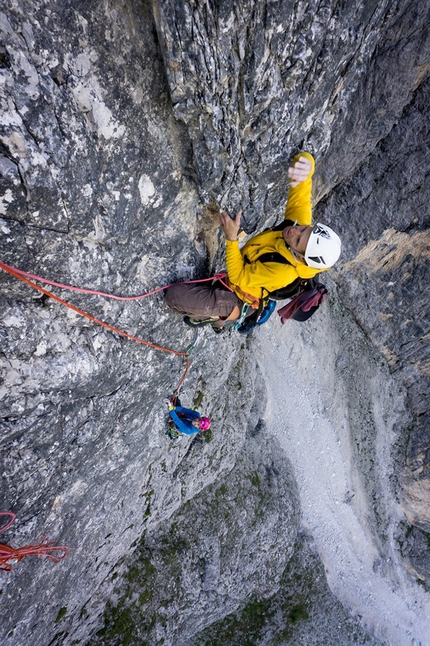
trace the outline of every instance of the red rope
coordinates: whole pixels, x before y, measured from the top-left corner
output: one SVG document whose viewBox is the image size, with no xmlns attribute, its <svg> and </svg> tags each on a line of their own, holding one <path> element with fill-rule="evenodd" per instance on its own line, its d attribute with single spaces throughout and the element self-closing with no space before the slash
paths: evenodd
<svg viewBox="0 0 430 646">
<path fill-rule="evenodd" d="M 41 287 L 32 282 L 10 267 L 1 262 L 0 263 L 0 268 L 14 276 L 18 279 L 63 305 L 94 322 L 118 334 L 157 350 L 176 355 L 185 356 L 186 364 L 185 371 L 175 392 L 178 392 L 187 375 L 189 367 L 189 360 L 187 352 L 183 351 L 178 351 L 171 349 L 149 342 L 130 334 L 111 325 L 94 317 L 90 314 L 74 306 Z"/>
<path fill-rule="evenodd" d="M 76 287 L 55 282 L 21 270 L 0 261 L 0 268 L 25 283 L 49 297 L 79 314 L 100 325 L 116 333 L 157 350 L 186 357 L 186 362 L 185 371 L 180 381 L 178 386 L 174 392 L 178 393 L 185 379 L 189 369 L 189 360 L 187 352 L 181 351 L 177 351 L 154 344 L 132 335 L 100 320 L 72 305 L 32 282 L 27 278 L 31 278 L 60 288 L 78 292 L 92 294 L 119 300 L 138 300 L 154 294 L 171 286 L 173 283 L 153 290 L 141 295 L 124 297 L 89 289 Z M 233 291 L 223 280 L 227 276 L 226 272 L 220 272 L 209 278 L 185 281 L 180 281 L 185 284 L 204 282 L 211 280 L 217 280 L 223 284 L 228 290 Z"/>
<path fill-rule="evenodd" d="M 13 522 L 15 520 L 16 516 L 13 512 L 0 512 L 0 515 L 7 515 L 11 516 L 11 518 L 4 526 L 0 528 L 0 532 L 4 530 L 10 526 Z"/>
<path fill-rule="evenodd" d="M 71 291 L 77 291 L 75 292 L 97 295 L 118 300 L 138 300 L 157 293 L 171 286 L 176 283 L 172 283 L 140 295 L 132 296 L 119 296 L 112 294 L 90 289 L 76 287 L 65 284 L 58 283 L 24 271 L 11 266 L 4 263 L 0 262 L 0 268 L 14 275 L 18 274 L 22 276 L 48 284 L 57 287 Z M 204 282 L 211 280 L 219 280 L 228 290 L 233 291 L 222 279 L 227 276 L 226 272 L 220 272 L 209 278 L 184 281 L 180 281 L 181 283 L 186 284 Z"/>
<path fill-rule="evenodd" d="M 37 555 L 46 556 L 56 564 L 63 559 L 70 553 L 70 546 L 57 546 L 46 538 L 43 542 L 34 545 L 30 545 L 20 548 L 15 549 L 0 543 L 0 571 L 12 571 L 12 566 L 8 561 L 21 561 L 25 556 L 32 555 Z M 0 528 L 1 531 L 9 527 L 17 516 L 12 512 L 0 512 L 0 515 L 9 515 L 11 518 L 7 524 Z"/>
</svg>

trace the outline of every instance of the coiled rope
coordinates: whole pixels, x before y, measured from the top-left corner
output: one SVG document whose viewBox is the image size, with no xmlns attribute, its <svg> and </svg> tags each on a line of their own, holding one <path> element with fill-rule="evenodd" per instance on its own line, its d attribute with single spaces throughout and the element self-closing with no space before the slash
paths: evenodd
<svg viewBox="0 0 430 646">
<path fill-rule="evenodd" d="M 34 545 L 30 545 L 20 548 L 15 549 L 0 543 L 0 570 L 5 571 L 12 571 L 12 566 L 9 561 L 21 561 L 25 556 L 34 555 L 46 556 L 56 564 L 63 559 L 70 553 L 70 546 L 57 546 L 53 543 L 48 541 L 47 536 L 42 542 Z M 12 524 L 16 517 L 13 512 L 5 511 L 1 511 L 0 516 L 8 515 L 10 519 L 0 530 L 1 532 Z"/>
<path fill-rule="evenodd" d="M 174 284 L 172 283 L 137 296 L 120 296 L 95 290 L 77 287 L 64 284 L 49 280 L 36 275 L 25 272 L 0 261 L 0 268 L 45 295 L 81 315 L 113 332 L 159 351 L 185 357 L 185 371 L 173 395 L 177 395 L 188 373 L 189 367 L 189 354 L 194 346 L 195 342 L 184 351 L 175 350 L 149 342 L 130 334 L 94 317 L 90 314 L 65 301 L 42 287 L 29 280 L 30 278 L 62 289 L 101 296 L 118 300 L 129 301 L 142 299 L 164 290 Z M 180 281 L 185 284 L 210 281 L 210 280 L 219 281 L 230 290 L 232 289 L 222 280 L 226 277 L 226 272 L 220 272 L 212 277 L 204 279 Z"/>
</svg>

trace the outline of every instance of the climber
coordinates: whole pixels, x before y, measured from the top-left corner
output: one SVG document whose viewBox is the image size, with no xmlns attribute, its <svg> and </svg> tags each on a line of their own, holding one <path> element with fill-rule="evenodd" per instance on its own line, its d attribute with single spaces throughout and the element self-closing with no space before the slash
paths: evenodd
<svg viewBox="0 0 430 646">
<path fill-rule="evenodd" d="M 202 416 L 194 409 L 189 409 L 181 406 L 178 398 L 176 398 L 176 405 L 174 405 L 170 399 L 164 399 L 169 409 L 169 414 L 171 419 L 168 430 L 166 434 L 174 441 L 179 441 L 182 434 L 189 435 L 193 435 L 198 433 L 207 431 L 211 425 L 210 419 Z"/>
<path fill-rule="evenodd" d="M 330 268 L 339 259 L 341 248 L 340 239 L 332 229 L 322 224 L 312 225 L 312 179 L 315 163 L 311 154 L 304 152 L 295 157 L 292 165 L 288 170 L 290 185 L 283 224 L 253 236 L 240 250 L 238 239 L 241 211 L 233 219 L 225 212 L 219 213 L 220 223 L 226 238 L 226 248 L 227 286 L 219 281 L 209 286 L 200 283 L 174 284 L 166 290 L 165 299 L 169 307 L 185 315 L 184 322 L 193 328 L 211 324 L 215 332 L 219 332 L 239 318 L 244 310 L 248 309 L 248 315 L 260 307 L 270 293 L 294 282 L 297 278 L 309 279 Z M 282 264 L 278 261 L 266 261 L 269 253 L 282 258 Z M 262 262 L 257 259 L 264 254 L 267 258 Z"/>
</svg>

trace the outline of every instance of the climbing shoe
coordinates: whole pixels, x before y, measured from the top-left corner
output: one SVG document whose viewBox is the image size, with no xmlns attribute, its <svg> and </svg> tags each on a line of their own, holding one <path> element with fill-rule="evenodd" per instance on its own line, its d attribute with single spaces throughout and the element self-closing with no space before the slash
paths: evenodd
<svg viewBox="0 0 430 646">
<path fill-rule="evenodd" d="M 197 320 L 192 318 L 186 315 L 183 319 L 184 323 L 189 326 L 195 328 L 209 325 L 219 320 L 218 317 L 214 318 L 209 318 L 201 320 Z"/>
</svg>

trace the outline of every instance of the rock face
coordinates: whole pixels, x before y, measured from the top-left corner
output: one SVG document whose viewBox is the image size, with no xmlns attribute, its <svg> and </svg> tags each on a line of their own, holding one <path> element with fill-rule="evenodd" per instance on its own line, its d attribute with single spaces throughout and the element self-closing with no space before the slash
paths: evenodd
<svg viewBox="0 0 430 646">
<path fill-rule="evenodd" d="M 247 229 L 252 232 L 264 216 L 272 216 L 284 207 L 286 193 L 285 168 L 294 152 L 305 149 L 318 153 L 319 173 L 318 193 L 325 193 L 345 179 L 390 131 L 428 70 L 428 36 L 424 16 L 427 5 L 381 2 L 356 2 L 343 6 L 328 2 L 233 2 L 226 0 L 211 6 L 193 2 L 160 2 L 157 22 L 175 116 L 186 124 L 191 139 L 201 195 L 207 199 L 211 195 L 222 206 L 232 210 L 245 209 Z"/>
<path fill-rule="evenodd" d="M 107 608 L 106 626 L 91 643 L 98 644 L 109 643 L 117 637 L 119 624 L 127 620 L 128 634 L 133 636 L 134 643 L 184 643 L 191 636 L 236 610 L 238 599 L 245 599 L 251 594 L 267 597 L 277 591 L 283 571 L 293 553 L 298 523 L 297 493 L 290 467 L 277 446 L 262 442 L 258 430 L 236 462 L 235 468 L 220 484 L 216 482 L 184 505 L 174 517 L 153 533 L 149 532 L 136 552 L 133 564 L 127 575 L 127 588 L 125 594 L 114 599 L 115 605 Z M 182 464 L 171 486 L 179 486 L 184 474 Z"/>
<path fill-rule="evenodd" d="M 337 321 L 348 310 L 380 355 L 405 402 L 392 436 L 382 433 L 386 445 L 369 442 L 353 468 L 369 481 L 363 496 L 373 497 L 372 478 L 388 455 L 391 489 L 377 495 L 384 510 L 389 497 L 400 501 L 403 512 L 394 520 L 398 563 L 387 579 L 421 579 L 420 594 L 428 594 L 430 520 L 429 516 L 428 191 L 428 2 L 253 2 L 118 2 L 111 0 L 96 4 L 14 0 L 1 11 L 0 262 L 60 283 L 132 297 L 177 280 L 208 276 L 223 266 L 223 246 L 214 209 L 245 210 L 244 227 L 248 234 L 280 218 L 288 189 L 286 169 L 293 154 L 303 148 L 316 155 L 315 218 L 336 227 L 343 239 L 343 261 L 330 274 L 334 282 L 328 307 Z M 235 617 L 238 644 L 253 618 L 266 616 L 262 630 L 254 624 L 254 643 L 313 643 L 308 635 L 331 635 L 324 613 L 309 610 L 313 597 L 342 628 L 338 643 L 379 643 L 352 616 L 361 610 L 336 588 L 345 610 L 329 591 L 310 537 L 300 534 L 301 476 L 266 418 L 267 384 L 258 370 L 257 340 L 228 334 L 219 339 L 206 330 L 197 340 L 181 395 L 185 404 L 197 403 L 213 420 L 212 434 L 171 447 L 164 434 L 166 419 L 163 399 L 174 391 L 186 369 L 183 352 L 195 337 L 163 304 L 162 293 L 132 302 L 46 288 L 94 317 L 164 349 L 145 346 L 105 329 L 1 270 L 0 274 L 2 481 L 0 505 L 18 516 L 0 540 L 17 548 L 48 536 L 58 544 L 70 544 L 71 554 L 57 567 L 41 557 L 27 557 L 1 578 L 1 642 L 11 646 L 86 643 L 183 643 L 215 639 Z M 364 403 L 373 401 L 368 372 L 356 374 L 351 353 L 337 359 L 346 384 L 356 382 Z M 349 441 L 365 445 L 368 438 L 346 405 L 338 420 L 349 416 L 352 432 Z M 383 424 L 387 413 L 375 406 L 368 412 L 369 428 Z M 382 531 L 377 527 L 381 563 L 389 561 Z M 303 592 L 314 568 L 320 572 L 306 599 Z M 314 349 L 321 343 L 305 331 L 303 338 Z M 290 408 L 298 405 L 285 388 L 285 400 Z M 379 524 L 374 501 L 371 523 Z M 331 567 L 320 550 L 326 573 Z"/>
<path fill-rule="evenodd" d="M 426 532 L 430 532 L 430 518 L 427 504 L 430 482 L 430 466 L 428 454 L 430 424 L 428 407 L 430 351 L 428 342 L 429 326 L 429 303 L 427 295 L 428 269 L 430 255 L 429 216 L 425 203 L 429 182 L 424 160 L 428 139 L 428 107 L 429 85 L 428 80 L 421 85 L 390 134 L 380 142 L 366 161 L 357 168 L 354 177 L 335 190 L 317 206 L 322 217 L 337 219 L 343 213 L 347 213 L 349 222 L 355 222 L 356 226 L 341 225 L 345 249 L 346 262 L 334 274 L 339 287 L 342 300 L 353 313 L 359 324 L 386 359 L 393 375 L 408 388 L 408 408 L 413 416 L 408 433 L 407 455 L 402 487 L 402 503 L 409 521 Z M 364 232 L 363 213 L 370 214 L 381 213 L 381 217 L 371 217 Z"/>
</svg>

